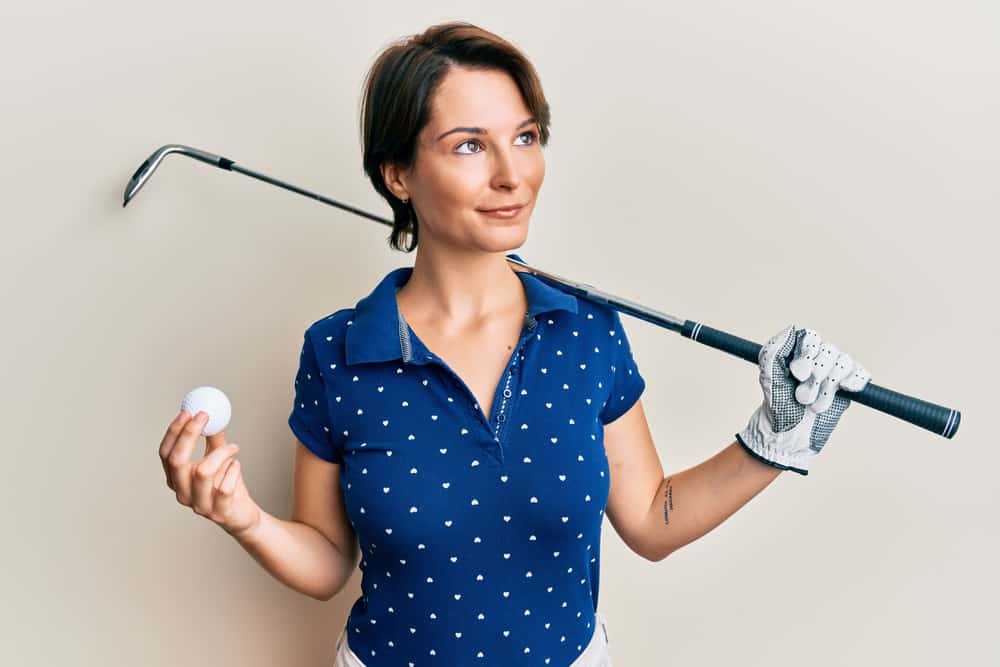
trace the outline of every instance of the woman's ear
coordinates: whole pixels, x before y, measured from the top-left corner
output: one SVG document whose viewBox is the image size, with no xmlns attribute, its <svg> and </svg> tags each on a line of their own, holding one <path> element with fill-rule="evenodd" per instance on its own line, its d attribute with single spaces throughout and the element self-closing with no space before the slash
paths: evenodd
<svg viewBox="0 0 1000 667">
<path fill-rule="evenodd" d="M 410 195 L 404 181 L 404 176 L 402 172 L 396 164 L 391 162 L 384 162 L 380 167 L 383 179 L 388 189 L 399 199 L 409 199 Z"/>
</svg>

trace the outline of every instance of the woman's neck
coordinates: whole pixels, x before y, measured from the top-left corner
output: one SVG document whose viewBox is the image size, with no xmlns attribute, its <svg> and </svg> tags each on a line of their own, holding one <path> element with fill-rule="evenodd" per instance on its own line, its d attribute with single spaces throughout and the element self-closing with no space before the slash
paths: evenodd
<svg viewBox="0 0 1000 667">
<path fill-rule="evenodd" d="M 397 303 L 406 321 L 433 321 L 436 326 L 448 329 L 467 329 L 499 316 L 513 313 L 524 314 L 527 309 L 527 300 L 521 280 L 502 253 L 470 255 L 458 258 L 449 256 L 441 262 L 418 250 L 413 270 L 407 282 L 396 293 Z"/>
</svg>

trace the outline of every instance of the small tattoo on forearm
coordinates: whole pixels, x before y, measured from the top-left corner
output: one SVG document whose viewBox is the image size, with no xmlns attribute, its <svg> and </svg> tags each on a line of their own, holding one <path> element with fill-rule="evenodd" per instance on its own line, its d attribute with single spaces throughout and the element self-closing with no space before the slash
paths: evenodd
<svg viewBox="0 0 1000 667">
<path fill-rule="evenodd" d="M 669 524 L 669 512 L 674 509 L 672 499 L 672 478 L 668 478 L 666 482 L 666 489 L 664 495 L 664 507 L 663 511 L 665 524 Z"/>
</svg>

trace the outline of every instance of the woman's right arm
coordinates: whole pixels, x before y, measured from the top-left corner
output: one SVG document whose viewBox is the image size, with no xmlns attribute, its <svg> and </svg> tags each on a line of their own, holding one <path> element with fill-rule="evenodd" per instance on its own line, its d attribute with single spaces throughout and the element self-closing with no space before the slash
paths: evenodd
<svg viewBox="0 0 1000 667">
<path fill-rule="evenodd" d="M 260 519 L 253 527 L 232 535 L 250 554 L 276 578 L 292 588 L 323 601 L 329 600 L 343 589 L 355 569 L 360 551 L 354 531 L 347 515 L 339 482 L 340 465 L 320 459 L 296 439 L 294 494 L 292 520 L 286 522 L 261 510 Z"/>
<path fill-rule="evenodd" d="M 297 441 L 295 473 L 295 504 L 291 521 L 284 521 L 265 512 L 251 498 L 244 481 L 235 443 L 226 443 L 225 430 L 206 437 L 206 454 L 199 460 L 190 459 L 207 420 L 202 412 L 197 420 L 183 410 L 169 426 L 158 448 L 168 487 L 174 491 L 178 502 L 214 522 L 235 538 L 270 574 L 291 588 L 322 601 L 328 600 L 341 590 L 353 572 L 359 552 L 353 529 L 346 513 L 339 485 L 340 466 L 318 458 Z"/>
</svg>

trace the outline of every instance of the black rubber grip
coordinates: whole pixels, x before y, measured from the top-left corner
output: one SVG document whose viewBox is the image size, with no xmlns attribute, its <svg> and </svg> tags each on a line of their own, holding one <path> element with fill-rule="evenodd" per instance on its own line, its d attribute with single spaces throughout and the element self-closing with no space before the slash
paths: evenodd
<svg viewBox="0 0 1000 667">
<path fill-rule="evenodd" d="M 882 387 L 869 382 L 859 393 L 839 388 L 837 394 L 853 401 L 894 416 L 949 439 L 957 432 L 961 417 L 960 412 Z M 762 345 L 686 319 L 680 332 L 683 336 L 738 357 L 757 365 Z"/>
</svg>

